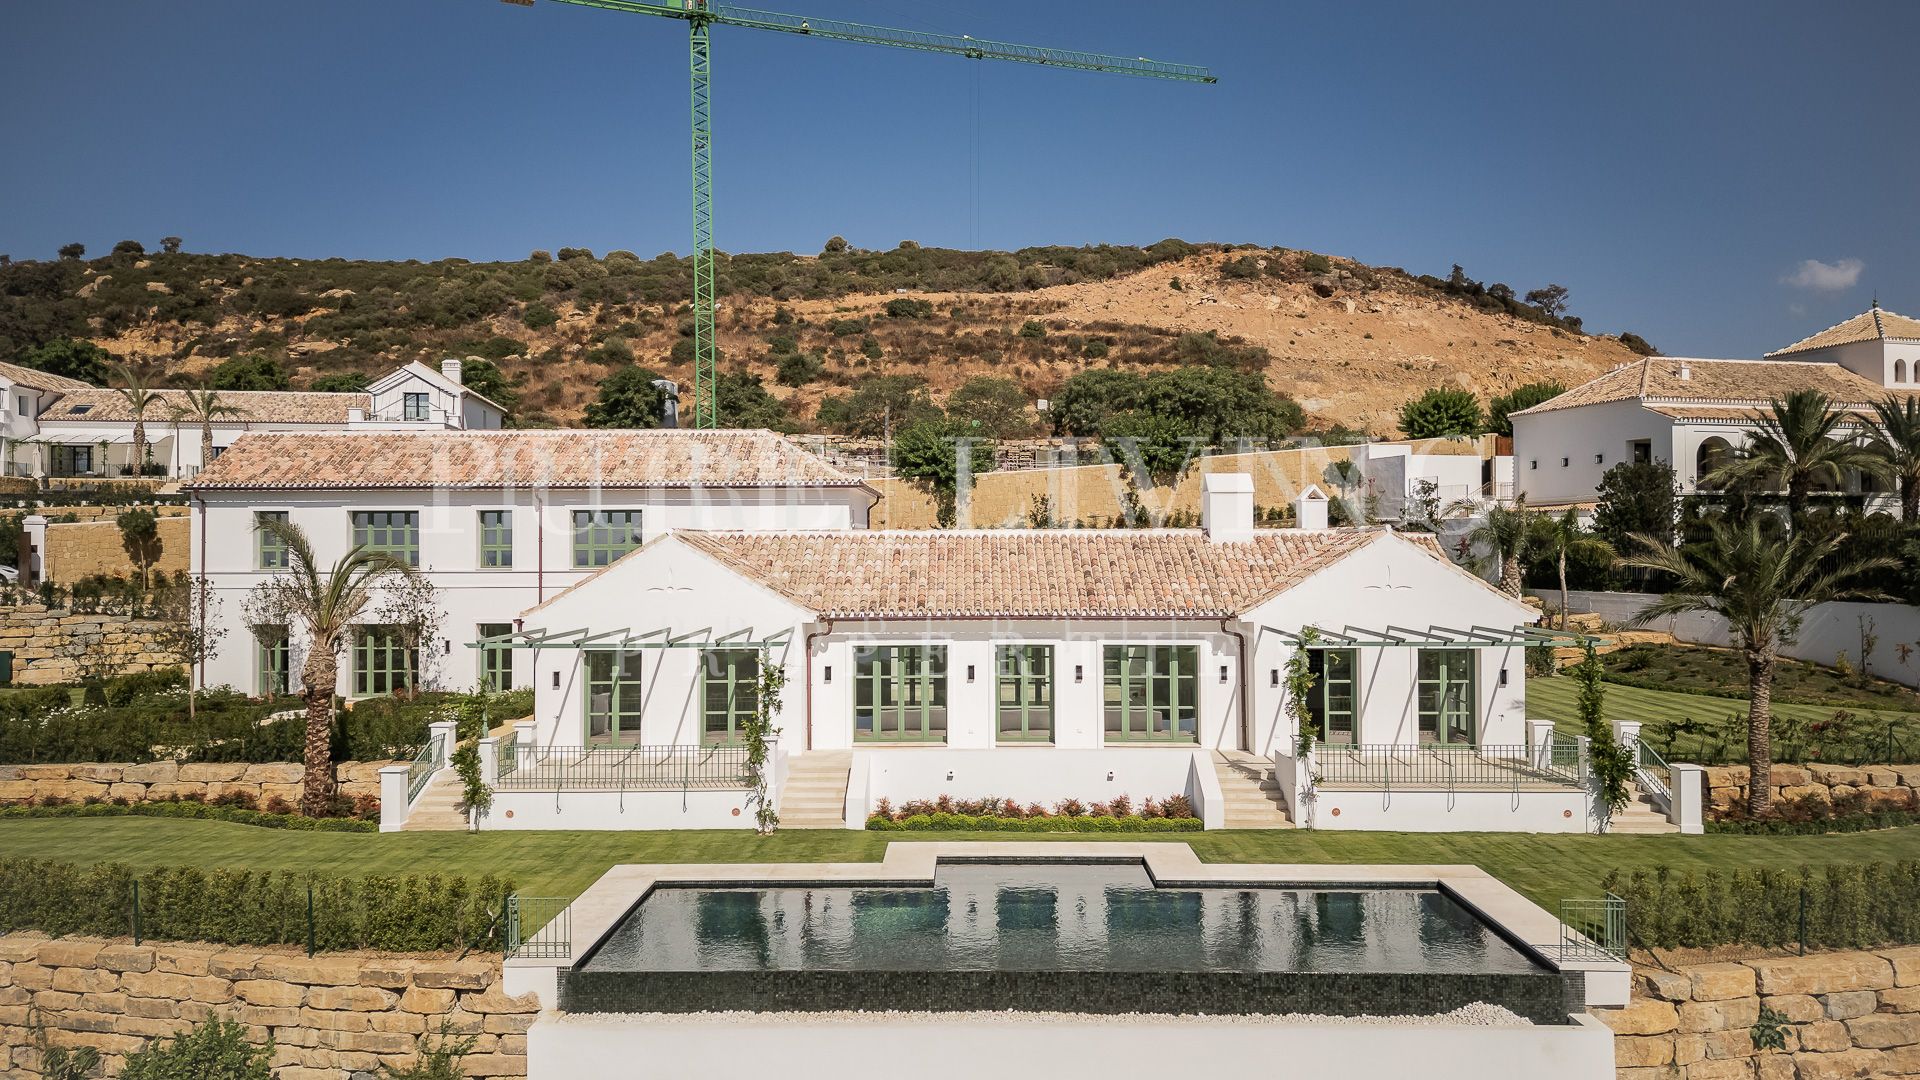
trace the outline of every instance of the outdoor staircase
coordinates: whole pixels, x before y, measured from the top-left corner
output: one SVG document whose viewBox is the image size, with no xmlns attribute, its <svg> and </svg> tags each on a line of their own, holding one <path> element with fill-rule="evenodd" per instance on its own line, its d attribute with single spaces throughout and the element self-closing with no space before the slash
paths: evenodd
<svg viewBox="0 0 1920 1080">
<path fill-rule="evenodd" d="M 778 805 L 779 829 L 841 829 L 845 827 L 845 809 L 852 755 L 852 751 L 809 751 L 790 758 L 789 772 Z"/>
<path fill-rule="evenodd" d="M 429 781 L 427 787 L 413 804 L 402 826 L 402 831 L 464 831 L 468 828 L 467 817 L 459 808 L 462 791 L 462 785 L 457 772 L 450 768 L 442 770 Z"/>
<path fill-rule="evenodd" d="M 1608 827 L 1608 832 L 1612 834 L 1647 835 L 1679 833 L 1679 827 L 1668 820 L 1665 814 L 1656 808 L 1644 790 L 1636 783 L 1631 786 L 1632 798 L 1624 809 L 1614 817 Z"/>
<path fill-rule="evenodd" d="M 1272 760 L 1241 751 L 1217 751 L 1214 756 L 1214 764 L 1225 803 L 1225 827 L 1229 829 L 1278 829 L 1294 827 L 1273 772 Z"/>
</svg>

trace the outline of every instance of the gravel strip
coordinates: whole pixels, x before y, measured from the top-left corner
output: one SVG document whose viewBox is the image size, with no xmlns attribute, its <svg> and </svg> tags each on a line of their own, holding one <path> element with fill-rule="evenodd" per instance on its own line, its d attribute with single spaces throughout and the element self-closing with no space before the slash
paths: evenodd
<svg viewBox="0 0 1920 1080">
<path fill-rule="evenodd" d="M 1178 1014 L 1087 1014 L 1056 1012 L 1003 1011 L 932 1012 L 898 1011 L 756 1012 L 742 1011 L 688 1013 L 560 1014 L 561 1021 L 702 1024 L 717 1026 L 783 1024 L 795 1025 L 897 1023 L 970 1025 L 984 1023 L 1055 1024 L 1062 1022 L 1126 1025 L 1153 1024 L 1225 1026 L 1315 1024 L 1377 1026 L 1466 1027 L 1532 1026 L 1530 1021 L 1499 1005 L 1474 1003 L 1446 1013 L 1405 1016 L 1339 1016 L 1301 1013 L 1287 1014 L 1186 1015 Z"/>
</svg>

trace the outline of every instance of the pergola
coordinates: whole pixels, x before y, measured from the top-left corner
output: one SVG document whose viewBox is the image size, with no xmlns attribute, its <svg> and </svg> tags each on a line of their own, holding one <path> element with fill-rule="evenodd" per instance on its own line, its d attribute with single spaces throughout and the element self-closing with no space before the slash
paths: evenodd
<svg viewBox="0 0 1920 1080">
<path fill-rule="evenodd" d="M 637 632 L 630 627 L 599 631 L 582 627 L 560 630 L 513 631 L 505 634 L 485 636 L 467 644 L 468 648 L 608 650 L 661 649 L 755 648 L 763 650 L 788 645 L 793 629 L 785 627 L 765 638 L 756 638 L 754 628 L 744 628 L 715 636 L 710 626 L 676 635 L 670 626 Z"/>
<path fill-rule="evenodd" d="M 1526 626 L 1503 629 L 1476 625 L 1464 630 L 1436 625 L 1421 630 L 1389 625 L 1380 631 L 1348 625 L 1338 632 L 1312 627 L 1291 631 L 1265 625 L 1262 629 L 1297 647 L 1359 648 L 1363 647 L 1470 648 L 1553 647 L 1580 647 L 1588 638 L 1583 634 Z"/>
</svg>

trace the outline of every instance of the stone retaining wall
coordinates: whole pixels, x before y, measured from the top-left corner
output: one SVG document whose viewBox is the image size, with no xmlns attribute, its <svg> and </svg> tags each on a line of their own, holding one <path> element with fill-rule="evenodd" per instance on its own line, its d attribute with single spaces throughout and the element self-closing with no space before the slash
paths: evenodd
<svg viewBox="0 0 1920 1080">
<path fill-rule="evenodd" d="M 0 804 L 20 804 L 55 797 L 78 803 L 90 798 L 139 802 L 184 798 L 214 799 L 236 792 L 251 796 L 262 809 L 270 798 L 278 797 L 297 806 L 301 798 L 303 767 L 296 763 L 245 764 L 241 763 L 182 764 L 158 762 L 146 764 L 60 764 L 0 765 Z M 341 762 L 335 769 L 340 792 L 350 798 L 379 796 L 379 769 L 397 762 Z"/>
<path fill-rule="evenodd" d="M 138 569 L 126 551 L 119 526 L 113 518 L 95 521 L 48 524 L 42 566 L 42 579 L 66 586 L 95 575 L 133 579 L 138 576 Z M 153 574 L 171 577 L 189 571 L 189 518 L 169 515 L 157 521 L 158 557 L 151 570 Z"/>
<path fill-rule="evenodd" d="M 1637 967 L 1633 1000 L 1627 1008 L 1594 1011 L 1614 1032 L 1618 1080 L 1838 1080 L 1843 1077 L 1920 1077 L 1920 947 L 1863 952 L 1840 952 L 1685 967 L 1678 971 Z M 1763 1006 L 1782 1018 L 1785 1049 L 1756 1050 L 1753 1034 Z"/>
<path fill-rule="evenodd" d="M 108 676 L 178 666 L 178 661 L 163 654 L 156 643 L 171 624 L 160 621 L 134 618 L 124 614 L 80 614 L 35 604 L 0 606 L 0 650 L 14 653 L 13 682 L 18 685 L 47 685 L 78 681 L 80 672 L 77 660 L 89 653 L 101 653 L 113 660 Z"/>
<path fill-rule="evenodd" d="M 434 1046 L 442 1029 L 477 1040 L 463 1067 L 474 1078 L 526 1076 L 526 1032 L 539 1012 L 533 995 L 510 999 L 499 990 L 499 959 L 339 953 L 307 958 L 299 949 L 154 944 L 19 934 L 0 936 L 0 1076 L 40 1078 L 40 1054 L 31 1024 L 37 1018 L 51 1047 L 97 1047 L 110 1075 L 118 1073 L 125 1056 L 212 1016 L 243 1023 L 256 1043 L 274 1042 L 273 1063 L 276 1080 L 358 1080 L 376 1075 L 383 1064 L 404 1067 L 414 1059 L 424 1036 Z"/>
<path fill-rule="evenodd" d="M 1897 810 L 1920 809 L 1920 765 L 1870 765 L 1854 767 L 1820 764 L 1801 766 L 1773 764 L 1769 780 L 1775 802 L 1805 798 L 1830 803 L 1836 796 L 1860 794 L 1869 810 Z M 1709 816 L 1718 816 L 1746 801 L 1750 776 L 1747 766 L 1717 766 L 1704 769 Z"/>
</svg>

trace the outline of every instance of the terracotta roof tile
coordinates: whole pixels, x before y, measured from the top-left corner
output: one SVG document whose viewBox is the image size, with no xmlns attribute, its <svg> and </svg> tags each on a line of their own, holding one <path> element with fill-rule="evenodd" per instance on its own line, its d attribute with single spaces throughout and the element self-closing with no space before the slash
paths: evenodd
<svg viewBox="0 0 1920 1080">
<path fill-rule="evenodd" d="M 1322 531 L 1260 530 L 1250 542 L 1214 543 L 1198 530 L 1105 530 L 869 531 L 788 533 L 676 531 L 673 536 L 810 611 L 832 618 L 998 617 L 1003 618 L 1106 617 L 1231 617 L 1242 613 L 1386 534 L 1382 529 L 1335 529 Z"/>
<path fill-rule="evenodd" d="M 364 393 L 334 393 L 286 391 L 220 391 L 218 400 L 243 411 L 243 416 L 217 422 L 217 426 L 248 423 L 309 424 L 345 425 L 348 420 L 348 409 L 368 409 L 371 397 Z M 39 413 L 40 422 L 130 422 L 135 419 L 124 395 L 116 389 L 88 388 L 66 392 Z M 170 423 L 175 409 L 186 406 L 185 390 L 157 390 L 157 400 L 147 408 L 144 419 L 149 426 Z"/>
<path fill-rule="evenodd" d="M 1771 357 L 1863 341 L 1920 341 L 1920 320 L 1875 307 L 1862 313 L 1767 355 Z"/>
<path fill-rule="evenodd" d="M 198 490 L 243 489 L 486 488 L 504 487 L 607 488 L 692 487 L 856 487 L 862 483 L 772 432 L 761 430 L 533 430 L 503 431 L 252 433 L 242 436 L 186 487 Z"/>
<path fill-rule="evenodd" d="M 26 386 L 33 389 L 66 391 L 92 389 L 91 385 L 82 381 L 7 362 L 0 362 L 0 375 L 14 384 Z"/>
<path fill-rule="evenodd" d="M 1650 357 L 1613 370 L 1516 415 L 1532 415 L 1582 406 L 1634 400 L 1672 404 L 1706 404 L 1719 403 L 1757 407 L 1797 390 L 1818 389 L 1842 404 L 1864 405 L 1885 397 L 1890 390 L 1834 363 L 1821 361 L 1694 359 Z"/>
</svg>

